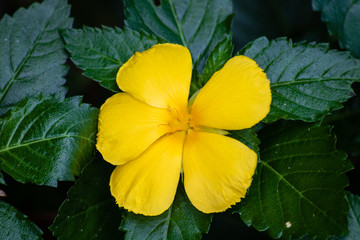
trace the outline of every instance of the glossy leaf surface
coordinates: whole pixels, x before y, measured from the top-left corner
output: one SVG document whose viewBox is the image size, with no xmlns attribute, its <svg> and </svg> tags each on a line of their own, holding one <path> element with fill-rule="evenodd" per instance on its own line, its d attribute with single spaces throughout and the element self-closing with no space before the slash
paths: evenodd
<svg viewBox="0 0 360 240">
<path fill-rule="evenodd" d="M 126 231 L 125 239 L 129 240 L 162 239 L 180 239 L 184 240 L 193 239 L 201 239 L 203 233 L 207 233 L 209 229 L 212 217 L 212 215 L 200 212 L 194 207 L 192 205 L 186 196 L 182 187 L 179 187 L 174 201 L 171 207 L 161 215 L 152 217 L 140 215 L 128 212 L 124 218 L 121 228 L 122 230 Z"/>
<path fill-rule="evenodd" d="M 329 50 L 329 46 L 325 44 L 307 43 L 303 42 L 293 44 L 291 41 L 284 38 L 280 38 L 270 41 L 266 38 L 262 37 L 247 45 L 240 53 L 254 59 L 265 72 L 271 83 L 272 99 L 271 111 L 264 121 L 269 122 L 275 121 L 279 119 L 301 120 L 310 122 L 319 120 L 332 111 L 342 108 L 342 103 L 354 95 L 351 85 L 354 81 L 359 81 L 360 77 L 360 61 L 352 57 L 346 52 L 341 52 L 334 50 Z"/>
<path fill-rule="evenodd" d="M 85 168 L 81 176 L 74 186 L 71 187 L 65 200 L 60 208 L 58 215 L 50 228 L 53 233 L 59 240 L 78 239 L 96 239 L 101 240 L 105 239 L 110 240 L 121 239 L 122 233 L 118 230 L 121 220 L 121 212 L 119 208 L 115 203 L 115 199 L 110 195 L 109 182 L 110 175 L 114 167 L 102 160 L 95 160 Z"/>
<path fill-rule="evenodd" d="M 104 87 L 112 91 L 117 92 L 120 90 L 116 83 L 116 76 L 118 69 L 136 52 L 141 52 L 149 48 L 157 43 L 157 40 L 153 37 L 148 36 L 129 29 L 124 30 L 117 28 L 111 29 L 113 28 L 103 27 L 102 29 L 85 27 L 82 29 L 70 29 L 62 33 L 66 43 L 66 49 L 70 52 L 72 61 L 81 69 L 84 70 L 83 74 L 88 77 L 98 82 Z"/>
<path fill-rule="evenodd" d="M 30 182 L 41 185 L 57 186 L 57 180 L 70 181 L 74 181 L 74 175 L 79 175 L 85 164 L 91 160 L 94 148 L 97 123 L 98 110 L 89 106 L 88 104 L 81 104 L 81 97 L 74 97 L 65 99 L 61 96 L 48 96 L 46 97 L 39 96 L 23 100 L 13 107 L 0 121 L 0 168 L 18 181 L 23 182 Z"/>
<path fill-rule="evenodd" d="M 290 239 L 297 238 L 307 235 L 311 238 L 325 239 L 332 235 L 340 235 L 346 233 L 347 227 L 346 217 L 348 209 L 344 189 L 349 184 L 345 173 L 353 167 L 347 159 L 344 152 L 335 149 L 335 136 L 331 134 L 329 126 L 320 126 L 316 124 L 306 124 L 297 122 L 284 125 L 278 124 L 266 128 L 259 133 L 259 138 L 262 143 L 260 147 L 260 155 L 261 159 L 246 197 L 235 209 L 239 212 L 242 219 L 247 225 L 251 225 L 260 231 L 268 230 L 269 234 L 274 238 Z"/>
<path fill-rule="evenodd" d="M 22 213 L 14 207 L 9 204 L 5 202 L 0 200 L 0 223 L 1 221 L 0 228 L 0 240 L 23 240 L 25 239 L 38 240 L 42 239 L 41 234 L 42 236 L 42 231 L 31 221 Z"/>
<path fill-rule="evenodd" d="M 69 18 L 70 8 L 66 0 L 46 0 L 41 4 L 35 3 L 28 9 L 21 8 L 15 13 L 13 17 L 6 15 L 0 21 L 0 94 L 0 114 L 4 113 L 11 106 L 27 96 L 32 96 L 39 93 L 45 94 L 59 92 L 65 94 L 66 90 L 63 85 L 65 82 L 64 75 L 66 75 L 68 67 L 64 65 L 67 57 L 62 40 L 59 33 L 59 29 L 65 29 L 71 27 L 73 19 Z"/>
<path fill-rule="evenodd" d="M 198 61 L 200 68 L 202 68 L 209 54 L 216 45 L 230 34 L 230 29 L 232 18 L 232 2 L 228 0 L 219 1 L 215 0 L 200 0 L 196 1 L 178 0 L 162 0 L 159 5 L 156 5 L 153 0 L 141 0 L 135 1 L 129 0 L 125 0 L 125 13 L 126 17 L 125 24 L 131 28 L 140 31 L 145 31 L 149 33 L 162 38 L 169 42 L 174 43 L 181 44 L 189 48 L 194 62 Z"/>
<path fill-rule="evenodd" d="M 355 56 L 360 57 L 360 0 L 344 0 L 340 1 L 336 0 L 313 0 L 313 10 L 321 12 L 321 20 L 327 24 L 330 35 L 334 35 L 338 37 L 341 47 L 350 50 Z"/>
</svg>

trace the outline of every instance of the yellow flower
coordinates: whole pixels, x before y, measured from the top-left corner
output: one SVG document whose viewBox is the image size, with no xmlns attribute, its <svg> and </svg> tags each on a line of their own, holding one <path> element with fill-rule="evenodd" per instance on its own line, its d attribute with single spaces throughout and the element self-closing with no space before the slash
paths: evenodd
<svg viewBox="0 0 360 240">
<path fill-rule="evenodd" d="M 242 143 L 225 135 L 227 130 L 238 130 L 252 127 L 266 116 L 270 109 L 271 95 L 269 82 L 261 68 L 252 60 L 244 56 L 236 56 L 229 60 L 222 69 L 215 73 L 193 100 L 188 103 L 190 84 L 192 73 L 192 62 L 189 50 L 182 46 L 174 44 L 159 44 L 141 53 L 137 53 L 120 68 L 117 74 L 117 84 L 124 92 L 115 94 L 106 101 L 101 108 L 99 118 L 99 131 L 97 137 L 97 147 L 105 160 L 117 166 L 110 177 L 110 190 L 118 205 L 135 213 L 146 215 L 159 215 L 168 209 L 173 202 L 180 176 L 183 172 L 184 187 L 190 201 L 199 210 L 205 213 L 221 212 L 238 202 L 244 197 L 252 179 L 257 164 L 257 154 Z"/>
</svg>

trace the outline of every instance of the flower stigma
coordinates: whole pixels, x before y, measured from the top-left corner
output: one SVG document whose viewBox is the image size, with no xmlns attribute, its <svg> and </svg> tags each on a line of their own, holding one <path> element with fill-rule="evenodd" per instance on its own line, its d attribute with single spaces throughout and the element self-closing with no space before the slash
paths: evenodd
<svg viewBox="0 0 360 240">
<path fill-rule="evenodd" d="M 175 108 L 173 107 L 169 107 L 168 111 L 170 112 L 170 119 L 168 123 L 169 131 L 169 133 L 173 133 L 179 131 L 187 131 L 187 130 L 192 128 L 191 121 L 191 116 L 188 110 L 184 110 L 180 112 Z"/>
</svg>

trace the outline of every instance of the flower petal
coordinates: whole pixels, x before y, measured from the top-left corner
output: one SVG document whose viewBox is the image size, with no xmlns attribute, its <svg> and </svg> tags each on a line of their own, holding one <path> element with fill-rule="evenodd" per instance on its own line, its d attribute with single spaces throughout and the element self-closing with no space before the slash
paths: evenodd
<svg viewBox="0 0 360 240">
<path fill-rule="evenodd" d="M 192 61 L 190 53 L 188 49 L 180 45 L 172 44 L 159 44 L 141 53 L 137 53 L 126 62 L 119 70 L 117 74 L 117 83 L 120 88 L 131 95 L 135 98 L 156 107 L 167 108 L 174 107 L 180 110 L 186 109 L 192 72 Z"/>
<path fill-rule="evenodd" d="M 184 184 L 187 195 L 194 206 L 201 211 L 205 213 L 219 212 L 224 211 L 232 205 L 240 201 L 240 198 L 244 197 L 252 179 L 257 163 L 257 154 L 239 141 L 225 136 L 213 133 L 193 131 L 189 131 L 184 147 L 183 160 Z"/>
<path fill-rule="evenodd" d="M 174 199 L 180 175 L 181 167 L 182 151 L 186 132 L 182 131 L 173 134 L 164 136 L 156 142 L 141 155 L 136 159 L 120 166 L 117 166 L 111 176 L 110 183 L 110 189 L 112 194 L 115 198 L 119 206 L 135 213 L 152 216 L 161 214 L 169 208 Z"/>
<path fill-rule="evenodd" d="M 123 164 L 137 157 L 161 136 L 168 132 L 168 127 L 165 125 L 169 122 L 170 115 L 169 111 L 148 105 L 133 98 L 128 93 L 118 93 L 107 99 L 100 109 L 97 142 L 96 147 L 102 155 L 104 159 L 112 164 L 117 165 Z"/>
<path fill-rule="evenodd" d="M 229 60 L 222 69 L 215 73 L 205 86 L 200 91 L 195 99 L 191 109 L 192 119 L 192 123 L 196 125 L 222 129 L 234 130 L 239 129 L 250 128 L 264 118 L 268 113 L 270 109 L 271 98 L 270 83 L 262 69 L 250 58 L 243 56 L 236 56 Z"/>
</svg>

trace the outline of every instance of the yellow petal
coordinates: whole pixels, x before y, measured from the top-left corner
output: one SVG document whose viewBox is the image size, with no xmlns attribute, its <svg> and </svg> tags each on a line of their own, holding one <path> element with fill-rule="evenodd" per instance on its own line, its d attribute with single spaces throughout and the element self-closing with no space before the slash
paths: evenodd
<svg viewBox="0 0 360 240">
<path fill-rule="evenodd" d="M 257 154 L 239 141 L 219 134 L 205 132 L 189 131 L 184 147 L 183 160 L 184 182 L 185 190 L 191 202 L 196 208 L 205 213 L 219 212 L 224 211 L 232 205 L 240 201 L 240 198 L 244 197 L 249 186 L 256 167 L 257 159 Z"/>
<path fill-rule="evenodd" d="M 195 99 L 191 109 L 192 119 L 192 124 L 215 128 L 232 130 L 249 128 L 256 124 L 266 116 L 270 109 L 271 98 L 270 83 L 262 69 L 256 63 L 256 62 L 245 56 L 236 56 L 229 60 L 222 69 L 215 73 L 205 86 L 200 91 Z"/>
<path fill-rule="evenodd" d="M 174 199 L 180 175 L 181 167 L 182 151 L 186 132 L 182 131 L 170 135 L 166 135 L 157 141 L 142 154 L 138 158 L 123 165 L 117 166 L 111 176 L 110 183 L 110 187 L 111 193 L 115 198 L 118 205 L 135 213 L 152 216 L 161 214 L 169 208 Z"/>
<path fill-rule="evenodd" d="M 192 61 L 190 53 L 188 49 L 180 45 L 172 44 L 159 44 L 141 53 L 137 53 L 126 62 L 120 69 L 117 74 L 117 83 L 120 88 L 134 97 L 139 100 L 154 106 L 164 108 L 174 107 L 180 110 L 186 109 L 189 91 L 192 72 Z"/>
<path fill-rule="evenodd" d="M 115 165 L 125 164 L 124 163 L 137 157 L 155 141 L 167 132 L 169 128 L 165 125 L 169 122 L 170 115 L 169 111 L 148 105 L 133 98 L 128 93 L 118 93 L 107 99 L 100 109 L 97 142 L 96 147 L 102 155 L 105 160 Z"/>
</svg>

